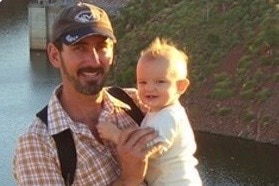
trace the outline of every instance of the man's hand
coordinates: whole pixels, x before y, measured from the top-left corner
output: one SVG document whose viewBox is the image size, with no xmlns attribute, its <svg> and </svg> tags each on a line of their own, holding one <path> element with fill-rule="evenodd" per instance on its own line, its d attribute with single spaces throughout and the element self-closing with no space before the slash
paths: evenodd
<svg viewBox="0 0 279 186">
<path fill-rule="evenodd" d="M 148 156 L 150 153 L 148 148 L 146 144 L 158 136 L 154 129 L 150 128 L 138 129 L 140 128 L 130 128 L 122 131 L 119 140 L 117 147 L 119 162 L 120 162 L 122 171 L 120 179 L 123 185 L 136 186 L 140 185 L 143 181 L 146 174 L 148 162 Z"/>
</svg>

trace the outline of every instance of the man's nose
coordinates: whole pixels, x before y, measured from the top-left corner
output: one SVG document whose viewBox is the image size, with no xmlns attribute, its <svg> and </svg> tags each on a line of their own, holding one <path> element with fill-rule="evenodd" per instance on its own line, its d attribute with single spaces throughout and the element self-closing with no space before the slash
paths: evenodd
<svg viewBox="0 0 279 186">
<path fill-rule="evenodd" d="M 90 62 L 96 64 L 100 64 L 100 60 L 99 55 L 96 49 L 97 48 L 92 48 L 91 52 L 90 53 Z"/>
</svg>

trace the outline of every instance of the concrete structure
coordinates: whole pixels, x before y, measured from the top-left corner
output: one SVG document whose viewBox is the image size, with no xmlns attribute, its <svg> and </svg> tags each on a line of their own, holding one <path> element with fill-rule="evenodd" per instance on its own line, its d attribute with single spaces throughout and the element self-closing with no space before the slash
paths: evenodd
<svg viewBox="0 0 279 186">
<path fill-rule="evenodd" d="M 61 11 L 62 7 L 71 3 L 75 3 L 75 0 L 31 0 L 28 9 L 29 31 L 29 36 L 30 40 L 29 41 L 31 50 L 45 50 L 49 38 L 51 34 L 51 29 L 49 29 L 58 13 Z"/>
<path fill-rule="evenodd" d="M 47 20 L 46 13 L 46 7 L 40 6 L 29 6 L 28 10 L 29 28 L 30 48 L 32 49 L 36 49 L 41 50 L 45 49 L 48 37 L 47 35 L 47 31 L 48 25 L 46 24 Z"/>
</svg>

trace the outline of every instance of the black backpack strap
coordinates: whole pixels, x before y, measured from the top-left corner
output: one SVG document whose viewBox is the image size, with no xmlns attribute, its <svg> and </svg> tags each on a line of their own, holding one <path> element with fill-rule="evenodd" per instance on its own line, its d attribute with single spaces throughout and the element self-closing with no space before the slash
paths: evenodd
<svg viewBox="0 0 279 186">
<path fill-rule="evenodd" d="M 58 155 L 61 166 L 61 170 L 62 174 L 65 184 L 66 185 L 68 186 L 72 184 L 74 180 L 74 178 L 76 167 L 77 158 L 75 145 L 71 130 L 69 129 L 67 129 L 57 134 L 53 135 L 57 148 Z"/>
<path fill-rule="evenodd" d="M 131 110 L 125 110 L 126 113 L 138 123 L 139 126 L 144 117 L 144 115 L 142 111 L 140 109 L 135 103 L 131 97 L 122 89 L 118 87 L 110 87 L 108 90 L 109 93 L 113 96 L 117 98 L 127 104 L 131 107 Z"/>
<path fill-rule="evenodd" d="M 46 124 L 47 126 L 48 124 L 48 110 L 47 112 L 48 108 L 48 105 L 45 106 L 45 107 L 36 114 L 36 116 L 42 120 L 42 122 Z"/>
<path fill-rule="evenodd" d="M 58 156 L 60 162 L 62 175 L 66 186 L 73 184 L 74 178 L 76 167 L 77 158 L 75 145 L 71 130 L 70 129 L 66 129 L 66 130 L 52 136 L 54 139 L 56 144 Z M 42 110 L 37 113 L 36 116 L 42 120 L 47 126 L 48 124 L 48 115 L 47 110 L 48 106 L 45 106 Z"/>
</svg>

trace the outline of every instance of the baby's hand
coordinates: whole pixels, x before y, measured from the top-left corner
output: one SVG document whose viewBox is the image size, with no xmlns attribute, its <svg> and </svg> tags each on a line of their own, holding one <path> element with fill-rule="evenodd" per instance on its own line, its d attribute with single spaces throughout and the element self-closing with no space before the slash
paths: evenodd
<svg viewBox="0 0 279 186">
<path fill-rule="evenodd" d="M 110 122 L 99 122 L 97 126 L 96 127 L 98 132 L 101 139 L 105 140 L 109 140 L 116 144 L 117 144 L 119 139 L 120 133 L 121 132 L 117 127 L 117 126 Z"/>
</svg>

